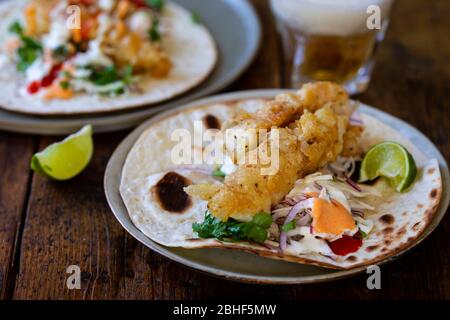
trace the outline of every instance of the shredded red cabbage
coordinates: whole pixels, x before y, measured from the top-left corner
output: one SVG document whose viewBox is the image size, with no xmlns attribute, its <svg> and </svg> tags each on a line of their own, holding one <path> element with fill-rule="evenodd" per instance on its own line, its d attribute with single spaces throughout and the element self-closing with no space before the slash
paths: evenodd
<svg viewBox="0 0 450 320">
<path fill-rule="evenodd" d="M 347 177 L 345 177 L 345 180 L 348 185 L 349 185 L 355 190 L 359 192 L 362 192 L 362 190 L 351 178 Z"/>
</svg>

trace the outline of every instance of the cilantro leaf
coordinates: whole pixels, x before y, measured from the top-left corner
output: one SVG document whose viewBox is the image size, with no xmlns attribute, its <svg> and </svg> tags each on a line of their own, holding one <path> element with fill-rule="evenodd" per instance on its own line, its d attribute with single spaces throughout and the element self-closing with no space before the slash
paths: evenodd
<svg viewBox="0 0 450 320">
<path fill-rule="evenodd" d="M 52 56 L 57 60 L 62 62 L 63 61 L 68 57 L 69 53 L 69 52 L 66 46 L 65 45 L 61 45 L 52 50 Z"/>
<path fill-rule="evenodd" d="M 70 83 L 67 81 L 61 81 L 59 84 L 62 89 L 66 90 L 70 88 Z"/>
<path fill-rule="evenodd" d="M 18 21 L 14 21 L 9 27 L 8 30 L 12 33 L 14 33 L 20 36 L 23 35 L 23 28 L 19 22 Z"/>
<path fill-rule="evenodd" d="M 265 229 L 269 228 L 272 223 L 272 216 L 269 214 L 264 212 L 260 212 L 253 217 L 252 222 L 257 225 Z"/>
<path fill-rule="evenodd" d="M 133 66 L 131 65 L 127 65 L 122 71 L 122 78 L 124 82 L 124 83 L 128 84 L 132 82 L 133 68 Z"/>
<path fill-rule="evenodd" d="M 131 65 L 125 67 L 123 70 L 119 71 L 114 64 L 107 67 L 98 67 L 90 65 L 91 66 L 84 67 L 92 72 L 91 73 L 88 79 L 90 81 L 96 85 L 100 86 L 110 84 L 118 81 L 122 81 L 127 84 L 131 81 L 131 77 L 133 70 Z"/>
<path fill-rule="evenodd" d="M 194 12 L 191 12 L 191 19 L 194 24 L 201 24 L 201 19 L 198 13 Z"/>
<path fill-rule="evenodd" d="M 164 8 L 165 4 L 165 1 L 163 0 L 145 0 L 146 4 L 152 8 L 158 11 L 160 11 Z"/>
<path fill-rule="evenodd" d="M 225 241 L 229 240 L 240 241 L 251 241 L 261 243 L 267 239 L 267 228 L 272 224 L 272 217 L 266 213 L 258 213 L 251 222 L 239 222 L 231 218 L 224 222 L 216 218 L 207 212 L 206 211 L 204 221 L 201 223 L 194 223 L 192 227 L 199 237 L 204 238 L 216 238 Z"/>
<path fill-rule="evenodd" d="M 159 27 L 160 23 L 158 18 L 156 17 L 154 17 L 152 21 L 152 25 L 150 30 L 149 33 L 150 40 L 153 42 L 157 42 L 161 41 L 161 35 L 159 29 Z"/>
<path fill-rule="evenodd" d="M 103 68 L 91 68 L 92 73 L 89 77 L 90 81 L 97 85 L 106 85 L 117 81 L 121 79 L 120 78 L 116 68 L 114 65 L 113 65 Z"/>
<path fill-rule="evenodd" d="M 200 224 L 195 222 L 192 227 L 193 227 L 193 231 L 197 232 L 198 236 L 202 238 L 214 238 L 221 239 L 229 236 L 229 233 L 227 231 L 227 225 L 218 219 L 215 218 L 211 215 L 206 212 L 204 222 Z"/>
<path fill-rule="evenodd" d="M 22 43 L 20 47 L 17 50 L 18 61 L 17 66 L 17 71 L 23 72 L 42 54 L 43 50 L 42 45 L 36 40 L 32 38 L 25 35 L 23 31 L 23 27 L 16 21 L 9 26 L 9 31 L 18 35 Z"/>
<path fill-rule="evenodd" d="M 227 175 L 219 169 L 218 169 L 212 172 L 212 176 L 219 177 L 224 177 Z"/>
<path fill-rule="evenodd" d="M 283 225 L 282 228 L 281 228 L 283 232 L 287 232 L 296 228 L 296 222 L 297 221 L 293 220 L 292 221 L 288 223 Z"/>
</svg>

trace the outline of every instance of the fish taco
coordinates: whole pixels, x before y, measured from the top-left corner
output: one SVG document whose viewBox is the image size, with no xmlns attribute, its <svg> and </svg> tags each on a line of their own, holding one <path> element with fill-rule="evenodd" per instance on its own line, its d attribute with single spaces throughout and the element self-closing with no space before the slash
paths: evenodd
<svg viewBox="0 0 450 320">
<path fill-rule="evenodd" d="M 155 123 L 142 134 L 129 153 L 122 172 L 120 192 L 132 221 L 144 234 L 159 244 L 170 247 L 197 248 L 227 248 L 247 251 L 264 257 L 337 269 L 346 269 L 377 263 L 398 254 L 413 245 L 432 220 L 440 201 L 442 190 L 441 176 L 437 159 L 429 159 L 413 144 L 393 128 L 373 117 L 359 112 L 357 103 L 350 100 L 343 88 L 332 83 L 321 82 L 305 85 L 298 92 L 281 94 L 269 100 L 254 99 L 209 105 L 180 111 L 172 114 Z M 193 137 L 202 130 L 210 131 L 222 137 L 223 163 L 208 161 L 218 154 L 218 149 L 200 144 L 199 139 L 183 140 L 181 136 Z M 273 164 L 259 159 L 249 163 L 250 154 L 276 155 L 276 170 L 263 172 Z M 203 156 L 203 163 L 174 161 L 174 157 L 184 153 L 183 159 Z M 236 141 L 243 137 L 243 152 L 239 152 Z M 266 135 L 249 135 L 260 130 Z"/>
<path fill-rule="evenodd" d="M 209 32 L 192 13 L 175 3 L 161 0 L 104 0 L 100 1 L 76 0 L 10 0 L 0 2 L 0 15 L 2 23 L 0 29 L 0 106 L 13 111 L 34 114 L 59 114 L 92 113 L 118 110 L 161 102 L 187 91 L 202 82 L 212 71 L 217 61 L 217 52 L 213 38 Z"/>
</svg>

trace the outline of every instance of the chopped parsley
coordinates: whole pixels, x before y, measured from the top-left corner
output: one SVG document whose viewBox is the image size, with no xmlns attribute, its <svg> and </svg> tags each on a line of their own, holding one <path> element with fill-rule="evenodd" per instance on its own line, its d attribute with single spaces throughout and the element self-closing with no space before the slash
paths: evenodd
<svg viewBox="0 0 450 320">
<path fill-rule="evenodd" d="M 201 223 L 193 223 L 193 230 L 202 238 L 215 238 L 224 241 L 250 241 L 259 243 L 263 243 L 267 238 L 267 230 L 272 223 L 272 218 L 270 214 L 262 212 L 255 215 L 251 222 L 240 222 L 230 218 L 225 222 L 222 221 L 205 211 L 205 220 Z"/>
<path fill-rule="evenodd" d="M 156 17 L 155 16 L 152 20 L 152 25 L 150 30 L 149 31 L 149 36 L 151 41 L 154 42 L 160 42 L 161 40 L 161 36 L 159 28 L 160 24 L 159 19 Z"/>
<path fill-rule="evenodd" d="M 27 70 L 31 65 L 42 53 L 43 49 L 41 44 L 36 40 L 32 38 L 25 35 L 22 26 L 17 21 L 9 26 L 9 31 L 19 36 L 22 43 L 20 47 L 17 50 L 17 55 L 19 59 L 17 65 L 17 71 L 23 72 Z"/>
</svg>

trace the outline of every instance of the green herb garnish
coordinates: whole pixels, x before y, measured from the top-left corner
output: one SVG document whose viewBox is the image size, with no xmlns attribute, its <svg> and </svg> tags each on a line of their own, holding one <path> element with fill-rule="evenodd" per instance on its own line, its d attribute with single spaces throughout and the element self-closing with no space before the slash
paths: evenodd
<svg viewBox="0 0 450 320">
<path fill-rule="evenodd" d="M 369 235 L 367 234 L 363 231 L 360 229 L 359 230 L 361 238 L 365 238 Z"/>
<path fill-rule="evenodd" d="M 165 1 L 163 0 L 145 0 L 146 4 L 152 8 L 158 11 L 160 11 L 164 8 L 165 4 Z"/>
<path fill-rule="evenodd" d="M 17 34 L 18 35 L 22 35 L 23 33 L 23 28 L 19 22 L 17 20 L 10 25 L 8 30 L 13 33 Z"/>
<path fill-rule="evenodd" d="M 267 230 L 272 223 L 272 218 L 270 214 L 261 212 L 254 216 L 251 222 L 239 222 L 231 218 L 224 222 L 216 218 L 207 212 L 206 211 L 204 221 L 201 223 L 193 223 L 193 230 L 202 238 L 216 238 L 223 241 L 250 241 L 259 243 L 263 243 L 267 238 Z"/>
<path fill-rule="evenodd" d="M 64 70 L 60 72 L 60 75 L 65 78 L 71 78 L 71 76 L 72 76 L 70 72 L 66 70 Z"/>
<path fill-rule="evenodd" d="M 65 45 L 61 45 L 59 46 L 53 50 L 52 51 L 52 57 L 60 61 L 64 61 L 68 56 L 69 53 L 67 48 Z"/>
<path fill-rule="evenodd" d="M 62 81 L 59 83 L 61 88 L 65 90 L 69 89 L 70 85 L 68 81 Z"/>
<path fill-rule="evenodd" d="M 123 70 L 118 70 L 115 65 L 110 65 L 112 66 L 104 67 L 88 66 L 84 68 L 92 71 L 87 80 L 99 86 L 106 85 L 116 82 L 121 81 L 127 84 L 131 81 L 131 78 L 133 70 L 131 66 L 126 66 Z"/>
<path fill-rule="evenodd" d="M 119 95 L 124 93 L 126 86 L 132 82 L 133 68 L 130 64 L 120 70 L 114 65 L 103 67 L 91 65 L 83 66 L 83 69 L 91 71 L 90 72 L 89 76 L 77 78 L 80 79 L 91 82 L 97 86 L 104 86 L 112 84 L 117 82 L 121 84 L 121 85 L 118 89 L 116 85 L 112 90 L 102 92 L 105 94 L 114 94 Z M 72 76 L 68 73 L 66 77 L 69 78 Z"/>
<path fill-rule="evenodd" d="M 25 35 L 23 31 L 23 27 L 17 21 L 9 26 L 9 31 L 18 35 L 22 43 L 22 45 L 17 49 L 17 53 L 19 60 L 17 64 L 17 70 L 21 72 L 26 71 L 31 64 L 42 54 L 43 49 L 41 44 L 36 40 L 32 38 Z"/>
<path fill-rule="evenodd" d="M 287 232 L 296 228 L 296 221 L 294 220 L 288 223 L 283 225 L 281 229 L 283 232 Z"/>
<path fill-rule="evenodd" d="M 193 12 L 191 14 L 191 19 L 193 23 L 197 24 L 201 24 L 201 19 L 199 15 L 197 14 L 199 13 Z"/>
<path fill-rule="evenodd" d="M 253 223 L 265 229 L 269 228 L 272 223 L 272 217 L 271 215 L 264 212 L 260 212 L 253 217 L 252 222 Z"/>
<path fill-rule="evenodd" d="M 217 177 L 224 177 L 227 175 L 219 169 L 218 169 L 212 172 L 212 176 Z"/>
<path fill-rule="evenodd" d="M 126 84 L 128 84 L 132 82 L 133 68 L 133 66 L 131 65 L 127 65 L 122 71 L 122 81 Z"/>
<path fill-rule="evenodd" d="M 153 42 L 157 42 L 161 41 L 161 35 L 159 30 L 160 22 L 159 24 L 159 19 L 156 17 L 154 17 L 152 21 L 152 25 L 150 30 L 149 31 L 149 36 L 151 41 Z"/>
</svg>

